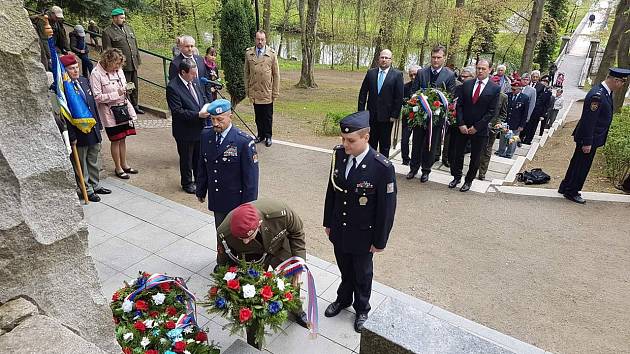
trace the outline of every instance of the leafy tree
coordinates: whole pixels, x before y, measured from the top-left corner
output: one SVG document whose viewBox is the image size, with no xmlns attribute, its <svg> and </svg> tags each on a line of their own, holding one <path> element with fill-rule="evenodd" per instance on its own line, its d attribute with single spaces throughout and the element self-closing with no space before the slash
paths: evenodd
<svg viewBox="0 0 630 354">
<path fill-rule="evenodd" d="M 534 0 L 532 3 L 532 10 L 527 33 L 525 39 L 525 43 L 521 60 L 520 73 L 529 72 L 532 67 L 532 63 L 535 46 L 539 36 L 540 26 L 543 15 L 544 6 L 545 0 Z"/>
<path fill-rule="evenodd" d="M 538 44 L 537 53 L 535 61 L 540 64 L 541 70 L 546 70 L 548 67 L 558 46 L 560 34 L 559 31 L 564 25 L 568 12 L 568 5 L 567 0 L 549 0 L 544 4 L 546 15 L 543 20 L 542 31 L 540 35 L 540 40 Z"/>
<path fill-rule="evenodd" d="M 231 97 L 232 105 L 235 106 L 245 98 L 244 67 L 244 55 L 247 47 L 251 45 L 252 41 L 255 23 L 252 22 L 254 18 L 253 11 L 248 0 L 223 0 L 220 26 L 221 30 L 221 61 L 227 83 L 227 89 Z"/>
</svg>

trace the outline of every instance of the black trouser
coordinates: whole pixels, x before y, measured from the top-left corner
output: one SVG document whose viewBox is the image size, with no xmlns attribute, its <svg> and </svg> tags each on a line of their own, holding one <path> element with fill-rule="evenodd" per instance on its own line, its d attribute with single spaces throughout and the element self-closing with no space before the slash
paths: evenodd
<svg viewBox="0 0 630 354">
<path fill-rule="evenodd" d="M 427 174 L 431 172 L 431 169 L 435 161 L 435 153 L 440 143 L 440 139 L 441 131 L 435 130 L 433 132 L 430 149 L 429 146 L 429 131 L 420 125 L 413 128 L 413 134 L 414 138 L 413 140 L 410 167 L 411 171 L 417 172 L 422 167 L 422 173 Z"/>
<path fill-rule="evenodd" d="M 525 127 L 523 131 L 519 134 L 521 141 L 525 144 L 531 144 L 531 143 L 536 132 L 537 127 L 539 122 L 540 122 L 540 117 L 533 114 L 532 115 L 529 121 L 527 122 Z"/>
<path fill-rule="evenodd" d="M 132 104 L 135 107 L 133 108 L 138 107 L 138 96 L 139 84 L 138 79 L 137 70 L 132 70 L 134 71 L 124 71 L 125 77 L 127 82 L 133 82 L 135 86 L 135 89 L 129 92 L 129 99 Z"/>
<path fill-rule="evenodd" d="M 450 168 L 451 174 L 454 178 L 461 179 L 464 161 L 465 149 L 468 142 L 470 141 L 471 147 L 471 152 L 469 168 L 465 177 L 465 182 L 470 183 L 474 180 L 478 171 L 482 149 L 486 147 L 488 136 L 480 136 L 477 134 L 472 135 L 466 134 L 462 134 L 458 129 L 455 135 L 456 141 L 455 145 L 456 149 L 453 161 Z"/>
<path fill-rule="evenodd" d="M 273 103 L 268 104 L 254 104 L 255 120 L 257 126 L 258 136 L 260 138 L 272 138 L 273 107 Z"/>
<path fill-rule="evenodd" d="M 576 196 L 582 189 L 589 172 L 597 149 L 596 147 L 592 147 L 589 154 L 584 153 L 581 146 L 576 146 L 565 176 L 559 187 L 559 192 L 572 196 Z"/>
<path fill-rule="evenodd" d="M 194 142 L 178 140 L 176 138 L 177 149 L 179 156 L 180 182 L 182 187 L 186 187 L 194 183 L 193 179 L 197 174 L 197 168 L 199 156 L 199 148 L 200 144 L 198 140 Z"/>
<path fill-rule="evenodd" d="M 389 159 L 389 152 L 391 145 L 391 135 L 393 126 L 393 122 L 386 122 L 370 121 L 370 132 L 369 143 L 372 148 L 379 151 L 383 155 Z"/>
<path fill-rule="evenodd" d="M 341 282 L 338 288 L 336 301 L 343 306 L 349 306 L 351 303 L 357 314 L 367 314 L 370 310 L 369 300 L 371 293 L 373 274 L 373 253 L 356 254 L 346 253 L 335 247 L 334 250 L 336 261 L 341 274 Z"/>
<path fill-rule="evenodd" d="M 410 161 L 410 148 L 409 146 L 410 138 L 412 134 L 412 129 L 408 126 L 407 119 L 403 118 L 402 123 L 402 127 L 401 150 L 401 155 L 403 162 L 407 162 Z"/>
<path fill-rule="evenodd" d="M 444 140 L 444 145 L 442 151 L 442 162 L 447 161 L 449 164 L 452 163 L 453 155 L 455 151 L 455 139 L 451 136 L 453 135 L 452 131 L 457 128 L 449 124 L 445 131 Z"/>
</svg>

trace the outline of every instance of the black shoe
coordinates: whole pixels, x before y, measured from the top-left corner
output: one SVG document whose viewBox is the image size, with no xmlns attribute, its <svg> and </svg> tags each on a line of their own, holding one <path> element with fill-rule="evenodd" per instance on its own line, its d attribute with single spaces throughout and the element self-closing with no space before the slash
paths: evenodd
<svg viewBox="0 0 630 354">
<path fill-rule="evenodd" d="M 427 173 L 422 173 L 420 178 L 420 182 L 423 183 L 427 182 L 429 179 L 429 174 Z"/>
<path fill-rule="evenodd" d="M 354 327 L 355 331 L 359 333 L 363 330 L 364 326 L 364 324 L 367 320 L 368 318 L 368 314 L 357 314 L 355 318 Z"/>
<path fill-rule="evenodd" d="M 265 146 L 268 147 L 272 146 L 272 139 L 270 138 L 266 138 L 265 141 Z"/>
<path fill-rule="evenodd" d="M 517 147 L 522 147 L 522 143 L 520 141 L 518 142 L 517 143 Z"/>
<path fill-rule="evenodd" d="M 95 193 L 100 194 L 111 194 L 112 192 L 112 191 L 106 188 L 102 187 L 97 190 L 95 190 Z"/>
<path fill-rule="evenodd" d="M 569 200 L 579 204 L 584 204 L 587 202 L 580 196 L 582 195 L 575 195 L 563 194 L 564 197 Z"/>
<path fill-rule="evenodd" d="M 413 179 L 416 175 L 417 173 L 418 172 L 413 170 L 411 171 L 406 175 L 406 179 Z"/>
<path fill-rule="evenodd" d="M 88 200 L 91 202 L 100 202 L 101 200 L 101 198 L 97 195 L 94 193 L 89 195 L 88 196 Z"/>
<path fill-rule="evenodd" d="M 448 168 L 450 167 L 450 166 L 449 162 L 446 160 L 442 160 L 443 167 L 444 166 Z"/>
<path fill-rule="evenodd" d="M 350 305 L 345 305 L 345 306 L 337 302 L 333 302 L 326 308 L 325 313 L 324 313 L 326 317 L 333 317 L 339 314 L 343 309 L 348 307 Z"/>
<path fill-rule="evenodd" d="M 466 192 L 470 190 L 471 184 L 470 182 L 465 182 L 460 189 L 460 192 Z"/>
<path fill-rule="evenodd" d="M 189 184 L 191 185 L 183 186 L 182 188 L 186 193 L 191 194 L 195 194 L 196 192 L 196 188 L 195 184 Z"/>
<path fill-rule="evenodd" d="M 262 137 L 257 137 L 254 141 L 256 142 L 254 143 L 259 143 L 264 141 L 266 139 Z"/>
<path fill-rule="evenodd" d="M 482 174 L 478 175 L 478 179 L 483 181 L 484 179 L 485 181 L 485 175 L 480 175 Z"/>
<path fill-rule="evenodd" d="M 308 324 L 308 320 L 307 315 L 303 310 L 302 312 L 298 314 L 294 314 L 295 319 L 295 323 L 296 323 L 301 326 L 308 329 L 309 328 Z"/>
<path fill-rule="evenodd" d="M 457 186 L 461 181 L 461 179 L 459 178 L 455 178 L 449 183 L 448 187 L 452 189 L 453 188 L 457 187 Z"/>
<path fill-rule="evenodd" d="M 139 106 L 135 106 L 137 107 L 134 107 L 135 112 L 138 114 L 145 114 L 145 110 L 144 112 Z"/>
<path fill-rule="evenodd" d="M 402 165 L 408 166 L 410 163 L 410 161 L 408 160 L 403 159 Z"/>
<path fill-rule="evenodd" d="M 560 194 L 564 194 L 565 192 L 566 191 L 562 188 L 560 188 L 556 191 Z"/>
</svg>

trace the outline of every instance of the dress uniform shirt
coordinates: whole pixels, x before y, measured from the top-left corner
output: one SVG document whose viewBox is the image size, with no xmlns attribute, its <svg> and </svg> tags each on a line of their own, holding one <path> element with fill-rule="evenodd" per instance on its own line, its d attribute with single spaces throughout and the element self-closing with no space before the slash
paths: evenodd
<svg viewBox="0 0 630 354">
<path fill-rule="evenodd" d="M 348 161 L 345 172 L 346 179 L 347 177 L 351 168 L 352 168 L 352 161 L 354 158 L 355 162 L 355 168 L 358 167 L 363 160 L 367 154 L 369 150 L 369 145 L 365 150 L 365 151 L 355 157 L 349 158 Z"/>
</svg>

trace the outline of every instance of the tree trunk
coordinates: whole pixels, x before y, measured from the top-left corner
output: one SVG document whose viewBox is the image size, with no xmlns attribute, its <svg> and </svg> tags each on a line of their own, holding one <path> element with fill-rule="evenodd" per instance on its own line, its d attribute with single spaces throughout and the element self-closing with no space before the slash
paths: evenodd
<svg viewBox="0 0 630 354">
<path fill-rule="evenodd" d="M 334 46 L 335 36 L 334 15 L 334 0 L 330 0 L 331 22 L 331 40 L 330 44 L 331 58 L 331 63 L 330 65 L 331 69 L 334 69 Z"/>
<path fill-rule="evenodd" d="M 630 21 L 626 18 L 628 18 L 628 7 L 626 7 L 626 13 L 625 30 L 621 36 L 617 54 L 617 65 L 622 68 L 630 68 Z M 625 99 L 625 95 L 628 90 L 630 83 L 628 80 L 624 85 L 622 89 L 613 95 L 614 107 L 614 112 L 616 113 L 620 112 L 621 108 L 623 105 Z"/>
<path fill-rule="evenodd" d="M 534 51 L 538 38 L 544 7 L 544 0 L 534 0 L 533 3 L 532 13 L 529 21 L 529 25 L 522 56 L 520 71 L 522 73 L 528 72 L 531 70 Z"/>
<path fill-rule="evenodd" d="M 466 56 L 465 61 L 463 65 L 466 66 L 467 66 L 472 54 L 472 48 L 474 41 L 475 35 L 476 37 L 477 32 L 475 31 L 468 41 L 468 43 L 466 51 Z"/>
<path fill-rule="evenodd" d="M 267 35 L 268 39 L 272 31 L 271 30 L 271 0 L 266 0 L 264 1 L 263 10 L 263 30 Z"/>
<path fill-rule="evenodd" d="M 411 41 L 412 36 L 411 36 L 413 29 L 415 17 L 415 2 L 410 2 L 408 12 L 408 20 L 407 27 L 403 41 L 403 46 L 398 67 L 400 70 L 404 70 L 407 61 L 408 53 L 408 48 Z"/>
<path fill-rule="evenodd" d="M 356 49 L 356 68 L 358 69 L 360 65 L 360 47 L 359 40 L 361 32 L 361 16 L 362 4 L 362 0 L 357 0 L 356 13 L 355 43 Z"/>
<path fill-rule="evenodd" d="M 316 37 L 316 29 L 319 10 L 319 2 L 320 0 L 299 0 L 300 5 L 300 21 L 303 26 L 302 37 L 302 55 L 301 76 L 299 81 L 296 86 L 302 88 L 316 88 L 317 86 L 314 79 L 314 67 L 313 62 Z M 308 3 L 306 15 L 304 13 L 304 1 Z"/>
<path fill-rule="evenodd" d="M 453 14 L 454 18 L 453 25 L 451 32 L 449 43 L 447 50 L 448 50 L 447 65 L 451 64 L 456 66 L 461 64 L 458 61 L 458 55 L 461 48 L 459 44 L 462 31 L 463 23 L 464 25 L 463 17 L 464 13 L 463 8 L 465 4 L 465 0 L 456 0 L 455 6 L 455 10 Z"/>
<path fill-rule="evenodd" d="M 371 66 L 373 68 L 378 66 L 380 52 L 384 49 L 391 49 L 391 47 L 393 36 L 393 32 L 394 16 L 396 16 L 397 10 L 397 4 L 396 0 L 384 0 L 381 4 L 379 12 L 380 21 L 378 34 L 374 41 L 375 50 Z"/>
<path fill-rule="evenodd" d="M 420 65 L 423 65 L 424 62 L 423 62 L 425 55 L 426 46 L 428 45 L 428 36 L 431 19 L 432 16 L 431 16 L 429 11 L 425 11 L 426 15 L 423 37 L 421 44 L 420 56 L 418 60 Z M 428 4 L 427 9 L 431 9 L 432 7 L 432 0 L 428 0 Z"/>
<path fill-rule="evenodd" d="M 605 79 L 608 73 L 608 68 L 614 65 L 615 57 L 618 56 L 618 49 L 620 46 L 620 41 L 622 36 L 627 29 L 630 21 L 630 13 L 629 9 L 630 5 L 630 0 L 620 0 L 615 13 L 615 18 L 608 41 L 601 60 L 595 80 L 593 81 L 593 85 L 596 85 Z"/>
</svg>

